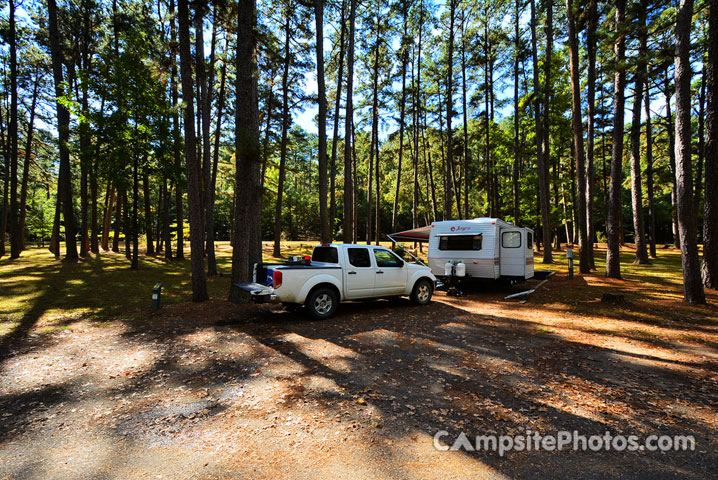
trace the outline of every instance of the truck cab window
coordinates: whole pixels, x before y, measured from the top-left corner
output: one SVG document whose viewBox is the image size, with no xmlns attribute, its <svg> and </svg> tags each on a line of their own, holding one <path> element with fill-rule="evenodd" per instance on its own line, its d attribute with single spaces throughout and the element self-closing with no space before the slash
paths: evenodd
<svg viewBox="0 0 718 480">
<path fill-rule="evenodd" d="M 519 248 L 521 245 L 521 232 L 517 231 L 511 231 L 509 232 L 503 232 L 502 237 L 502 248 Z"/>
<path fill-rule="evenodd" d="M 482 234 L 477 235 L 448 235 L 439 237 L 439 250 L 452 251 L 482 250 Z"/>
<path fill-rule="evenodd" d="M 338 258 L 337 247 L 319 246 L 314 249 L 312 256 L 312 261 L 314 262 L 335 263 L 339 263 Z"/>
<path fill-rule="evenodd" d="M 350 264 L 355 267 L 362 268 L 371 267 L 371 263 L 370 259 L 369 250 L 366 248 L 348 248 L 347 252 Z"/>
<path fill-rule="evenodd" d="M 378 267 L 402 267 L 404 262 L 395 255 L 390 252 L 386 250 L 380 249 L 375 249 L 374 254 L 377 266 Z"/>
</svg>

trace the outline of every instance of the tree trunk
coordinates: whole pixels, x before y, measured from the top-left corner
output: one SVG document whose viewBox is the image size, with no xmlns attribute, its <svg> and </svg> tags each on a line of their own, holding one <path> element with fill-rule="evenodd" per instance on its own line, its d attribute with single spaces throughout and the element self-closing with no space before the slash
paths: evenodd
<svg viewBox="0 0 718 480">
<path fill-rule="evenodd" d="M 99 144 L 100 140 L 97 139 L 94 148 L 90 147 L 87 154 L 86 165 L 90 191 L 89 198 L 90 217 L 89 222 L 89 235 L 90 251 L 95 254 L 99 254 L 97 196 L 98 196 L 97 173 L 97 158 L 99 150 Z M 91 16 L 94 5 L 88 0 L 82 0 L 83 14 L 83 21 L 82 62 L 84 71 L 87 72 L 91 70 L 91 37 L 92 33 Z M 89 84 L 86 80 L 82 82 L 83 92 L 83 97 L 82 102 L 83 114 L 89 113 Z M 103 95 L 100 105 L 100 115 L 104 114 L 105 100 Z M 92 143 L 89 134 L 90 126 L 86 125 L 88 140 L 88 144 Z M 101 137 L 101 133 L 96 136 Z"/>
<path fill-rule="evenodd" d="M 373 122 L 374 116 L 372 112 L 372 129 L 370 134 L 369 157 L 367 183 L 367 204 L 366 227 L 366 243 L 370 245 L 372 237 L 372 224 L 373 212 L 372 208 L 373 192 L 374 166 L 375 138 L 374 121 Z"/>
<path fill-rule="evenodd" d="M 177 53 L 175 49 L 177 44 L 176 39 L 177 35 L 175 27 L 175 5 L 174 0 L 170 0 L 169 10 L 170 14 L 171 47 L 170 51 L 172 63 L 171 70 L 171 90 L 173 110 L 173 150 L 178 176 L 175 188 L 176 219 L 177 252 L 176 257 L 179 261 L 184 259 L 184 222 L 182 174 L 182 156 L 181 151 L 182 141 L 179 123 L 178 106 L 179 102 L 178 85 L 177 76 L 178 76 L 176 59 Z"/>
<path fill-rule="evenodd" d="M 620 257 L 621 201 L 623 151 L 624 113 L 626 74 L 624 65 L 625 57 L 625 42 L 624 25 L 626 0 L 617 0 L 616 5 L 616 14 L 615 18 L 617 34 L 617 38 L 614 44 L 615 62 L 617 66 L 614 76 L 614 112 L 613 135 L 609 197 L 610 206 L 608 210 L 607 227 L 607 243 L 606 276 L 610 278 L 621 278 Z"/>
<path fill-rule="evenodd" d="M 265 120 L 266 118 L 264 133 L 264 138 L 262 146 L 262 158 L 261 181 L 261 187 L 264 192 L 266 176 L 266 169 L 269 163 L 269 150 L 271 127 L 274 99 L 274 94 L 273 85 L 269 84 L 268 87 L 269 88 L 268 97 L 266 101 L 266 105 Z"/>
<path fill-rule="evenodd" d="M 400 106 L 399 129 L 399 151 L 397 169 L 397 175 L 392 213 L 391 231 L 395 231 L 398 209 L 399 193 L 401 180 L 404 140 L 405 116 L 406 90 L 406 76 L 409 48 L 407 41 L 407 31 L 408 17 L 407 19 L 408 0 L 402 0 L 401 9 L 402 7 L 402 16 L 403 32 L 400 43 L 401 53 L 401 70 L 402 84 Z M 379 233 L 377 228 L 377 234 Z"/>
<path fill-rule="evenodd" d="M 377 11 L 375 23 L 376 29 L 376 33 L 374 49 L 374 61 L 372 79 L 373 84 L 372 103 L 372 120 L 369 163 L 368 195 L 367 236 L 367 244 L 370 244 L 372 239 L 372 178 L 374 178 L 376 188 L 374 209 L 376 228 L 374 229 L 376 238 L 378 239 L 379 216 L 380 212 L 379 205 L 379 198 L 380 194 L 379 187 L 379 158 L 378 153 L 379 149 L 378 114 L 379 105 L 378 101 L 379 69 L 379 54 L 381 41 L 380 36 L 380 25 L 381 19 Z"/>
<path fill-rule="evenodd" d="M 235 176 L 236 207 L 234 217 L 234 245 L 232 257 L 232 284 L 229 295 L 230 301 L 239 301 L 246 298 L 242 290 L 233 285 L 237 282 L 251 281 L 254 263 L 262 261 L 260 226 L 262 197 L 261 180 L 261 159 L 259 145 L 259 119 L 257 95 L 257 84 L 258 70 L 256 61 L 257 29 L 257 17 L 256 0 L 238 0 L 236 71 L 235 147 L 237 154 L 237 162 Z"/>
<path fill-rule="evenodd" d="M 512 173 L 513 197 L 513 210 L 514 224 L 519 225 L 520 221 L 519 188 L 519 91 L 519 68 L 521 48 L 520 41 L 520 0 L 515 0 L 514 35 L 514 89 L 514 155 Z M 466 118 L 464 122 L 466 125 Z"/>
<path fill-rule="evenodd" d="M 380 223 L 381 219 L 380 180 L 380 146 L 379 133 L 377 128 L 375 143 L 375 182 L 376 192 L 375 201 L 376 199 L 375 208 L 375 244 L 379 246 L 380 240 L 380 233 L 381 227 Z M 375 114 L 378 118 L 378 105 Z M 377 127 L 378 125 L 378 119 L 377 121 Z"/>
<path fill-rule="evenodd" d="M 200 103 L 202 110 L 202 135 L 203 139 L 202 148 L 202 164 L 204 195 L 205 250 L 207 257 L 207 275 L 212 276 L 217 276 L 216 258 L 214 244 L 214 198 L 213 179 L 214 165 L 211 149 L 210 129 L 211 125 L 211 110 L 213 98 L 216 41 L 218 25 L 216 7 L 213 8 L 213 26 L 211 38 L 209 71 L 204 75 L 202 86 L 203 96 Z M 201 70 L 205 71 L 204 52 L 199 57 Z M 195 22 L 202 22 L 196 18 Z M 201 17 L 199 13 L 195 15 Z"/>
<path fill-rule="evenodd" d="M 646 78 L 646 92 L 644 104 L 645 105 L 646 149 L 646 160 L 647 164 L 646 173 L 647 192 L 648 198 L 649 228 L 650 257 L 656 258 L 656 218 L 654 196 L 654 178 L 653 155 L 653 138 L 651 118 L 650 99 L 650 83 L 648 78 Z"/>
<path fill-rule="evenodd" d="M 433 164 L 431 156 L 431 152 L 428 148 L 426 136 L 427 124 L 427 119 L 426 96 L 424 96 L 423 113 L 423 127 L 421 132 L 422 136 L 422 150 L 424 154 L 425 171 L 428 177 L 427 182 L 429 186 L 431 194 L 432 221 L 437 221 L 438 217 L 438 204 L 437 200 L 436 189 L 433 172 Z"/>
<path fill-rule="evenodd" d="M 170 208 L 171 198 L 170 185 L 169 187 L 166 177 L 164 180 L 163 217 L 163 228 L 164 244 L 165 246 L 164 251 L 165 259 L 170 260 L 173 258 L 173 254 L 171 241 L 170 218 Z"/>
<path fill-rule="evenodd" d="M 677 209 L 676 159 L 675 140 L 675 128 L 671 110 L 671 106 L 670 79 L 668 73 L 668 69 L 666 69 L 665 74 L 664 89 L 666 109 L 666 129 L 669 141 L 669 163 L 671 171 L 672 183 L 671 197 L 672 211 L 672 229 L 674 244 L 675 248 L 680 248 L 680 239 L 678 226 Z"/>
<path fill-rule="evenodd" d="M 681 246 L 681 254 L 684 282 L 684 301 L 693 304 L 705 304 L 705 297 L 700 269 L 693 210 L 693 202 L 691 144 L 691 86 L 690 35 L 693 11 L 693 0 L 681 0 L 676 22 L 675 63 L 676 109 L 675 136 L 677 201 L 678 213 L 678 223 Z"/>
<path fill-rule="evenodd" d="M 49 251 L 53 253 L 57 260 L 60 256 L 60 219 L 62 206 L 61 197 L 61 189 L 58 182 L 58 186 L 56 194 L 57 201 L 56 202 L 54 215 L 53 220 L 53 224 L 49 248 Z"/>
<path fill-rule="evenodd" d="M 589 249 L 586 219 L 586 194 L 585 171 L 585 158 L 581 104 L 578 41 L 573 11 L 573 0 L 566 0 L 568 23 L 568 35 L 570 55 L 570 62 L 572 93 L 572 118 L 576 179 L 572 178 L 572 183 L 577 184 L 577 194 L 574 209 L 578 228 L 580 261 L 579 266 L 580 273 L 585 274 L 590 273 L 591 267 L 588 249 Z"/>
<path fill-rule="evenodd" d="M 115 195 L 115 190 L 109 182 L 108 183 L 105 198 L 106 203 L 103 220 L 103 224 L 101 244 L 104 251 L 109 251 L 109 236 L 112 224 L 112 212 L 114 207 Z"/>
<path fill-rule="evenodd" d="M 336 190 L 335 186 L 337 153 L 339 137 L 338 136 L 340 112 L 341 96 L 344 60 L 346 21 L 345 16 L 346 0 L 342 0 L 340 19 L 340 49 L 338 61 L 337 80 L 337 87 L 335 107 L 333 133 L 332 150 L 330 166 L 330 204 L 329 208 L 330 228 L 330 239 L 334 239 L 336 212 Z"/>
<path fill-rule="evenodd" d="M 132 229 L 130 215 L 129 199 L 128 197 L 127 190 L 126 187 L 123 191 L 123 199 L 122 226 L 124 233 L 125 256 L 127 260 L 132 260 Z"/>
<path fill-rule="evenodd" d="M 706 61 L 704 56 L 704 63 L 701 75 L 700 91 L 698 101 L 699 105 L 698 120 L 698 131 L 697 160 L 695 178 L 694 198 L 693 202 L 694 208 L 693 210 L 695 218 L 694 222 L 699 236 L 703 233 L 700 227 L 700 213 L 702 191 L 703 175 L 703 169 L 705 157 L 705 108 L 706 86 Z"/>
<path fill-rule="evenodd" d="M 154 225 L 155 239 L 154 251 L 156 255 L 160 255 L 163 251 L 164 247 L 164 233 L 163 212 L 166 188 L 167 188 L 166 182 L 166 178 L 163 178 L 159 186 L 159 193 L 157 199 L 156 211 L 157 215 L 157 220 Z"/>
<path fill-rule="evenodd" d="M 289 108 L 289 74 L 290 68 L 291 20 L 291 11 L 287 10 L 284 28 L 284 53 L 283 57 L 284 61 L 282 79 L 282 116 L 279 170 L 277 188 L 277 194 L 275 208 L 274 238 L 273 253 L 273 257 L 281 257 L 280 247 L 282 228 L 282 208 L 283 192 L 286 173 L 286 164 L 288 141 L 288 132 L 291 122 Z"/>
<path fill-rule="evenodd" d="M 543 152 L 545 187 L 548 193 L 550 189 L 549 167 L 551 163 L 550 142 L 551 138 L 550 131 L 550 112 L 551 96 L 553 89 L 551 82 L 551 73 L 553 49 L 553 3 L 549 0 L 546 4 L 546 21 L 545 28 L 546 42 L 544 68 L 543 103 L 543 125 L 542 130 Z M 548 238 L 550 246 L 550 234 L 551 230 L 550 225 L 551 218 L 550 214 L 551 210 L 549 202 L 549 196 L 547 193 L 546 200 L 546 206 L 548 226 Z M 546 263 L 546 254 L 544 251 L 544 263 Z"/>
<path fill-rule="evenodd" d="M 222 134 L 222 126 L 225 97 L 226 71 L 226 63 L 223 63 L 220 75 L 220 87 L 216 119 L 217 122 L 214 139 L 214 145 L 211 177 L 209 202 L 207 210 L 207 219 L 208 217 L 206 247 L 208 255 L 208 275 L 214 276 L 218 274 L 215 253 L 214 211 L 216 198 L 216 186 L 219 157 L 220 142 Z M 227 41 L 225 44 L 225 52 L 227 52 Z"/>
<path fill-rule="evenodd" d="M 55 0 L 48 0 L 49 33 L 50 39 L 53 75 L 54 79 L 58 127 L 60 162 L 60 171 L 58 181 L 60 187 L 65 229 L 66 259 L 71 261 L 79 259 L 76 244 L 76 234 L 72 195 L 72 181 L 69 150 L 70 114 L 66 107 L 61 103 L 60 99 L 64 98 L 63 61 L 57 21 L 57 8 Z"/>
<path fill-rule="evenodd" d="M 418 42 L 416 46 L 417 51 L 416 58 L 416 80 L 414 90 L 414 117 L 413 121 L 414 125 L 413 152 L 413 184 L 412 207 L 412 228 L 418 228 L 419 184 L 419 138 L 421 131 L 421 127 L 420 123 L 421 117 L 421 104 L 420 100 L 421 82 L 421 57 L 423 24 L 423 2 L 419 7 Z"/>
<path fill-rule="evenodd" d="M 438 131 L 440 143 L 441 167 L 440 172 L 442 172 L 444 193 L 444 203 L 442 211 L 442 220 L 447 220 L 446 211 L 446 194 L 449 182 L 449 178 L 448 176 L 449 172 L 446 161 L 445 146 L 443 124 L 443 113 L 441 94 L 441 80 L 437 74 L 437 104 L 438 122 L 439 126 Z"/>
<path fill-rule="evenodd" d="M 99 254 L 99 247 L 98 204 L 97 206 L 98 199 L 97 162 L 95 159 L 91 159 L 90 172 L 89 170 L 90 193 L 90 225 L 91 229 L 90 242 L 90 249 L 92 253 Z"/>
<path fill-rule="evenodd" d="M 17 47 L 15 13 L 15 0 L 9 0 L 9 41 L 10 67 L 10 116 L 8 128 L 8 136 L 10 151 L 10 200 L 9 223 L 11 252 L 10 259 L 19 258 L 22 246 L 19 214 L 18 189 L 18 115 L 17 109 L 18 103 L 17 68 Z"/>
<path fill-rule="evenodd" d="M 185 156 L 188 190 L 188 197 L 189 213 L 193 302 L 206 301 L 208 296 L 204 266 L 203 215 L 202 209 L 201 166 L 200 161 L 197 157 L 194 118 L 194 98 L 192 72 L 192 61 L 190 47 L 189 9 L 187 0 L 179 0 L 178 5 L 179 37 L 181 72 L 185 134 Z"/>
<path fill-rule="evenodd" d="M 643 197 L 641 167 L 641 115 L 646 68 L 645 56 L 647 52 L 646 12 L 647 6 L 646 2 L 642 0 L 639 16 L 639 43 L 638 58 L 636 68 L 633 110 L 631 130 L 631 153 L 630 157 L 631 167 L 631 181 L 632 203 L 634 222 L 634 232 L 636 252 L 635 263 L 643 265 L 650 264 L 645 239 L 645 226 L 643 218 L 643 210 L 642 201 Z"/>
<path fill-rule="evenodd" d="M 4 256 L 6 252 L 5 238 L 6 234 L 9 212 L 9 199 L 10 167 L 10 154 L 9 149 L 7 146 L 3 119 L 2 110 L 2 102 L 0 102 L 0 147 L 2 147 L 4 160 L 3 197 L 3 205 L 2 216 L 0 219 L 0 257 Z M 52 252 L 52 242 L 50 247 Z"/>
<path fill-rule="evenodd" d="M 535 118 L 538 178 L 539 188 L 539 201 L 541 213 L 541 225 L 543 242 L 543 263 L 553 263 L 551 247 L 550 207 L 548 177 L 548 166 L 546 157 L 543 148 L 544 144 L 543 137 L 544 136 L 541 111 L 541 104 L 542 106 L 540 91 L 538 53 L 537 55 L 536 13 L 535 0 L 531 0 L 532 61 L 533 65 L 534 111 Z M 543 107 L 548 108 L 548 103 Z M 548 79 L 544 80 L 548 83 Z"/>
<path fill-rule="evenodd" d="M 34 131 L 34 122 L 38 95 L 39 79 L 39 75 L 35 80 L 33 88 L 33 96 L 32 96 L 26 141 L 20 201 L 19 237 L 21 244 L 21 250 L 25 250 L 25 239 L 27 204 L 27 196 L 30 170 L 32 146 Z"/>
<path fill-rule="evenodd" d="M 445 188 L 444 218 L 447 220 L 451 218 L 452 214 L 452 190 L 451 183 L 453 175 L 453 158 L 452 135 L 453 99 L 453 59 L 456 0 L 449 0 L 450 6 L 449 13 L 450 17 L 450 26 L 448 42 L 446 107 L 447 137 Z"/>
<path fill-rule="evenodd" d="M 317 80 L 318 100 L 318 170 L 319 192 L 320 230 L 320 239 L 322 243 L 330 243 L 331 235 L 327 202 L 328 193 L 327 176 L 327 142 L 326 125 L 327 109 L 323 42 L 324 42 L 323 26 L 324 20 L 324 0 L 314 0 L 316 31 Z"/>
<path fill-rule="evenodd" d="M 347 55 L 347 93 L 345 121 L 344 170 L 344 202 L 343 239 L 345 243 L 351 243 L 355 235 L 354 229 L 352 162 L 352 141 L 353 119 L 353 91 L 355 36 L 356 0 L 349 0 L 350 7 L 349 22 L 349 41 Z"/>
<path fill-rule="evenodd" d="M 706 68 L 706 85 L 707 89 L 706 104 L 706 130 L 705 147 L 706 151 L 705 176 L 704 217 L 703 232 L 704 243 L 703 260 L 703 282 L 706 287 L 718 290 L 718 85 L 716 67 L 716 60 L 718 56 L 718 0 L 712 0 L 710 5 L 708 57 Z"/>
<path fill-rule="evenodd" d="M 122 221 L 123 199 L 123 187 L 118 187 L 117 192 L 117 201 L 115 213 L 115 221 L 113 237 L 113 244 L 112 251 L 119 254 L 119 249 L 120 235 L 122 228 Z"/>
<path fill-rule="evenodd" d="M 149 175 L 146 170 L 143 174 L 143 190 L 144 204 L 145 222 L 147 249 L 147 255 L 154 255 L 153 226 L 150 189 L 149 180 Z M 156 236 L 160 237 L 160 232 L 158 231 Z"/>
<path fill-rule="evenodd" d="M 586 175 L 586 208 L 587 242 L 586 246 L 589 256 L 590 269 L 595 271 L 594 242 L 596 235 L 593 213 L 594 205 L 594 193 L 595 175 L 594 171 L 595 107 L 596 72 L 596 54 L 597 46 L 596 31 L 598 19 L 597 0 L 589 0 L 586 20 L 587 24 L 586 46 L 588 62 L 587 71 L 587 101 L 588 105 Z"/>
<path fill-rule="evenodd" d="M 352 231 L 353 243 L 358 243 L 358 182 L 354 180 L 353 185 L 351 200 L 352 198 L 352 218 L 353 224 Z M 356 144 L 355 125 L 352 117 L 351 126 L 351 167 L 352 176 L 355 180 L 358 179 L 357 172 L 357 163 Z"/>
<path fill-rule="evenodd" d="M 133 156 L 133 196 L 132 219 L 132 224 L 131 228 L 132 234 L 132 246 L 131 269 L 135 270 L 139 268 L 139 261 L 138 257 L 139 245 L 139 228 L 138 215 L 139 193 L 139 181 L 138 152 L 135 152 Z"/>
</svg>

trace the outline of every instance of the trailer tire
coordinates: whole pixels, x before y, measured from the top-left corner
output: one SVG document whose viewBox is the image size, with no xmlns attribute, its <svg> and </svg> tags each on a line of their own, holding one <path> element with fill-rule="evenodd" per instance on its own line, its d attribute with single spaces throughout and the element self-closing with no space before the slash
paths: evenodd
<svg viewBox="0 0 718 480">
<path fill-rule="evenodd" d="M 338 306 L 339 301 L 338 297 L 333 289 L 328 287 L 320 287 L 313 290 L 306 299 L 305 306 L 308 312 L 313 318 L 321 320 L 329 318 L 334 314 Z"/>
<path fill-rule="evenodd" d="M 431 299 L 433 292 L 433 282 L 426 278 L 422 278 L 417 281 L 414 286 L 411 295 L 411 300 L 413 304 L 420 305 L 425 305 L 429 303 Z"/>
</svg>

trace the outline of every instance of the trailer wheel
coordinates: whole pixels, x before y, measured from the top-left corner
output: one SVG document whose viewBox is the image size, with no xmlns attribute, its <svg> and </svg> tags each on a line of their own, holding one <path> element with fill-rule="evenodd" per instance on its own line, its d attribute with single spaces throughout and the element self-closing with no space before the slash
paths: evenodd
<svg viewBox="0 0 718 480">
<path fill-rule="evenodd" d="M 433 283 L 429 280 L 424 278 L 417 281 L 414 286 L 411 296 L 411 300 L 414 304 L 419 305 L 425 305 L 429 303 L 431 299 L 433 291 Z"/>
<path fill-rule="evenodd" d="M 336 294 L 331 288 L 325 287 L 320 287 L 311 292 L 307 298 L 305 304 L 307 310 L 312 317 L 320 320 L 330 318 L 336 311 L 339 302 Z"/>
</svg>

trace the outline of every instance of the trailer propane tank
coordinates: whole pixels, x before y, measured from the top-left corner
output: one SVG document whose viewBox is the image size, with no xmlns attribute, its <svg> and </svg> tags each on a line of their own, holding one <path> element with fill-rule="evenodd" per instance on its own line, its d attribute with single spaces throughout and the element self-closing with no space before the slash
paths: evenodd
<svg viewBox="0 0 718 480">
<path fill-rule="evenodd" d="M 464 277 L 466 274 L 466 265 L 462 262 L 460 261 L 456 264 L 455 269 L 455 275 L 458 277 Z"/>
<path fill-rule="evenodd" d="M 451 261 L 447 261 L 445 264 L 445 276 L 449 277 L 452 276 L 453 264 L 453 262 Z"/>
</svg>

